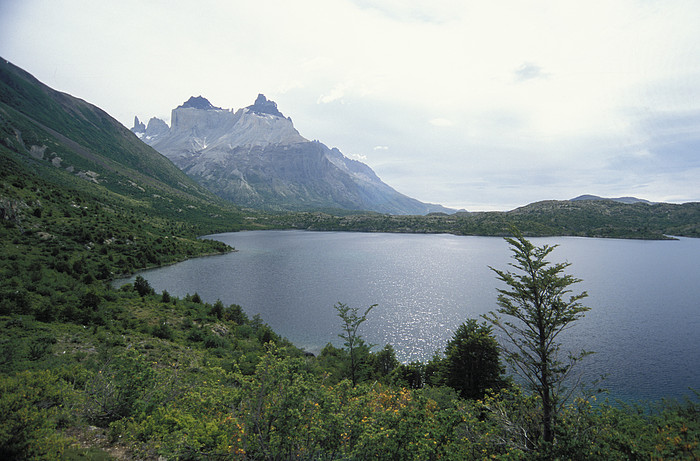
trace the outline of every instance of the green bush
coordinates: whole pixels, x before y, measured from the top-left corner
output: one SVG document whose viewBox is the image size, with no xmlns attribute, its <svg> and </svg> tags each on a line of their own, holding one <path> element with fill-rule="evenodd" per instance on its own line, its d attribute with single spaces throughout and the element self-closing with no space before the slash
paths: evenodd
<svg viewBox="0 0 700 461">
<path fill-rule="evenodd" d="M 174 337 L 174 332 L 173 330 L 165 319 L 161 319 L 152 329 L 151 334 L 155 337 L 167 340 L 172 340 Z"/>
<path fill-rule="evenodd" d="M 84 394 L 83 412 L 88 422 L 101 427 L 105 427 L 112 422 L 130 416 L 141 409 L 149 403 L 157 383 L 155 372 L 143 355 L 133 350 L 129 350 L 111 357 L 105 358 L 98 368 L 86 382 Z"/>
<path fill-rule="evenodd" d="M 34 372 L 24 371 L 13 375 L 0 375 L 0 412 L 2 419 L 0 426 L 0 459 L 58 459 L 69 443 L 57 430 L 60 421 L 70 419 L 68 414 L 75 393 L 51 371 Z"/>
</svg>

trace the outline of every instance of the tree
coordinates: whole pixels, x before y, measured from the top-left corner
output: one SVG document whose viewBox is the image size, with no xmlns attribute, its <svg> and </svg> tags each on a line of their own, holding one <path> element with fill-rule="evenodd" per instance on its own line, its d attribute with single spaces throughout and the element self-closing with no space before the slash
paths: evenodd
<svg viewBox="0 0 700 461">
<path fill-rule="evenodd" d="M 214 316 L 218 319 L 221 319 L 224 312 L 224 306 L 221 300 L 219 299 L 218 298 L 214 305 L 210 308 L 209 314 Z"/>
<path fill-rule="evenodd" d="M 400 364 L 396 357 L 394 347 L 387 343 L 382 350 L 371 356 L 375 377 L 378 380 L 385 380 Z"/>
<path fill-rule="evenodd" d="M 404 385 L 412 389 L 422 389 L 425 385 L 425 364 L 419 361 L 414 361 L 407 364 L 400 364 L 397 368 L 397 376 L 402 386 Z"/>
<path fill-rule="evenodd" d="M 142 297 L 153 293 L 153 289 L 151 287 L 149 283 L 145 278 L 140 275 L 135 278 L 134 284 L 134 288 L 138 293 Z"/>
<path fill-rule="evenodd" d="M 471 399 L 482 399 L 488 389 L 499 390 L 504 383 L 502 376 L 504 370 L 500 362 L 498 342 L 492 334 L 492 327 L 486 323 L 478 324 L 476 320 L 471 319 L 460 325 L 447 345 L 444 362 L 445 384 L 459 392 L 461 397 Z"/>
<path fill-rule="evenodd" d="M 199 304 L 202 304 L 202 300 L 200 296 L 196 291 L 189 299 L 191 302 Z"/>
<path fill-rule="evenodd" d="M 359 366 L 362 362 L 362 356 L 366 356 L 371 348 L 371 345 L 367 345 L 357 332 L 360 325 L 365 321 L 368 314 L 378 304 L 370 305 L 362 315 L 358 315 L 358 308 L 352 308 L 342 303 L 338 302 L 334 307 L 337 311 L 339 316 L 342 320 L 342 333 L 337 336 L 344 340 L 344 344 L 348 350 L 350 361 L 350 375 L 353 386 L 357 385 Z"/>
<path fill-rule="evenodd" d="M 232 304 L 225 310 L 223 315 L 224 319 L 229 320 L 235 322 L 238 326 L 243 325 L 248 322 L 248 318 L 246 313 L 245 313 L 240 305 Z"/>
<path fill-rule="evenodd" d="M 552 442 L 554 438 L 553 427 L 555 423 L 559 404 L 565 401 L 566 397 L 562 398 L 563 385 L 573 366 L 589 353 L 585 351 L 575 354 L 569 353 L 565 363 L 559 358 L 561 344 L 557 341 L 559 334 L 570 327 L 573 322 L 581 318 L 589 308 L 581 305 L 579 301 L 587 296 L 586 292 L 574 295 L 568 287 L 581 280 L 562 273 L 571 264 L 567 263 L 552 264 L 545 259 L 557 246 L 536 247 L 522 236 L 520 232 L 514 229 L 514 238 L 505 238 L 511 246 L 515 263 L 510 263 L 518 272 L 503 271 L 489 267 L 497 274 L 499 279 L 508 285 L 508 289 L 498 289 L 498 309 L 482 316 L 504 333 L 511 348 L 504 350 L 504 357 L 517 374 L 524 378 L 531 388 L 542 399 L 542 434 L 544 442 Z"/>
</svg>

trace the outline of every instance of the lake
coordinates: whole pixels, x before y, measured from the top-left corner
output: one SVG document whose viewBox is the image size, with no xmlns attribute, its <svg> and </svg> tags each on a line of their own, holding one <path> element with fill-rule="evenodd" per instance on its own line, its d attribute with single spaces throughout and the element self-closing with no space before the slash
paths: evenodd
<svg viewBox="0 0 700 461">
<path fill-rule="evenodd" d="M 378 349 L 390 342 L 401 361 L 428 360 L 437 351 L 442 351 L 459 323 L 496 309 L 497 288 L 505 288 L 488 266 L 507 270 L 512 254 L 506 241 L 492 237 L 470 237 L 439 234 L 397 234 L 289 231 L 252 231 L 206 236 L 234 246 L 238 252 L 192 260 L 141 273 L 158 293 L 164 290 L 180 297 L 197 292 L 207 302 L 221 301 L 241 305 L 250 317 L 258 313 L 277 332 L 305 350 L 317 353 L 328 341 L 340 346 L 340 322 L 332 306 L 339 301 L 362 309 L 377 303 L 359 333 Z M 580 367 L 589 382 L 605 373 L 607 377 L 602 386 L 609 390 L 610 399 L 652 400 L 693 394 L 687 388 L 700 389 L 700 239 L 681 238 L 675 241 L 649 241 L 558 237 L 530 239 L 536 245 L 559 244 L 548 260 L 555 262 L 569 261 L 572 265 L 565 272 L 583 280 L 573 286 L 573 292 L 588 291 L 584 304 L 592 309 L 561 337 L 565 347 L 574 351 L 583 349 L 595 351 Z"/>
</svg>

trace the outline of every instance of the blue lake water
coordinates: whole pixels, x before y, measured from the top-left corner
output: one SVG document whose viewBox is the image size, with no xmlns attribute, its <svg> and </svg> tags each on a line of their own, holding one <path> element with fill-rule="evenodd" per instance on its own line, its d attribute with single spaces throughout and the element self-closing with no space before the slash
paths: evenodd
<svg viewBox="0 0 700 461">
<path fill-rule="evenodd" d="M 441 235 L 282 231 L 258 231 L 208 235 L 238 249 L 235 253 L 196 259 L 141 273 L 158 293 L 163 290 L 180 297 L 197 292 L 207 303 L 220 299 L 226 304 L 240 304 L 250 317 L 258 313 L 273 329 L 307 351 L 318 352 L 328 341 L 340 346 L 340 324 L 333 305 L 339 301 L 358 308 L 378 304 L 359 331 L 365 339 L 379 348 L 390 342 L 401 361 L 427 360 L 437 351 L 442 351 L 457 326 L 468 318 L 475 318 L 496 308 L 496 288 L 503 287 L 488 266 L 507 270 L 511 254 L 508 244 L 502 238 Z M 535 245 L 560 244 L 548 258 L 553 262 L 567 261 L 573 264 L 565 271 L 584 281 L 573 286 L 573 292 L 588 291 L 583 303 L 592 309 L 561 337 L 565 347 L 574 351 L 582 349 L 596 351 L 580 366 L 588 382 L 604 374 L 608 375 L 602 386 L 608 389 L 612 399 L 633 400 L 693 395 L 687 388 L 700 388 L 700 239 L 681 239 L 677 241 L 646 241 L 560 237 L 530 239 Z"/>
</svg>

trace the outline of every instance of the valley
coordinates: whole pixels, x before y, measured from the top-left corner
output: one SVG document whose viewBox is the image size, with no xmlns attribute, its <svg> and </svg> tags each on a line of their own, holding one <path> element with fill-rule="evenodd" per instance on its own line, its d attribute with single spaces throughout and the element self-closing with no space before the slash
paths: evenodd
<svg viewBox="0 0 700 461">
<path fill-rule="evenodd" d="M 501 235 L 514 223 L 529 234 L 548 233 L 659 238 L 669 234 L 697 236 L 697 204 L 621 204 L 614 202 L 546 202 L 503 213 L 409 216 L 365 212 L 325 202 L 326 212 L 285 212 L 233 203 L 202 186 L 102 110 L 76 97 L 51 89 L 20 68 L 0 60 L 0 332 L 0 459 L 362 459 L 477 459 L 488 456 L 504 459 L 540 459 L 544 456 L 587 459 L 621 459 L 631 456 L 690 459 L 697 456 L 699 431 L 697 398 L 681 402 L 650 402 L 644 411 L 595 401 L 584 394 L 562 406 L 554 446 L 520 434 L 539 434 L 540 402 L 530 391 L 504 378 L 502 387 L 476 400 L 462 397 L 448 384 L 446 355 L 424 362 L 401 363 L 390 344 L 380 350 L 365 345 L 350 352 L 346 345 L 328 345 L 313 357 L 270 328 L 263 316 L 246 314 L 246 306 L 193 293 L 177 294 L 155 289 L 141 276 L 115 290 L 110 284 L 115 277 L 206 255 L 232 253 L 232 246 L 200 236 L 220 232 L 293 228 Z M 317 158 L 335 161 L 353 171 L 364 171 L 319 143 L 299 149 L 298 159 L 312 147 Z M 241 113 L 257 123 L 279 115 Z M 212 111 L 198 99 L 188 111 Z M 357 379 L 354 386 L 348 379 L 351 366 Z"/>
</svg>

